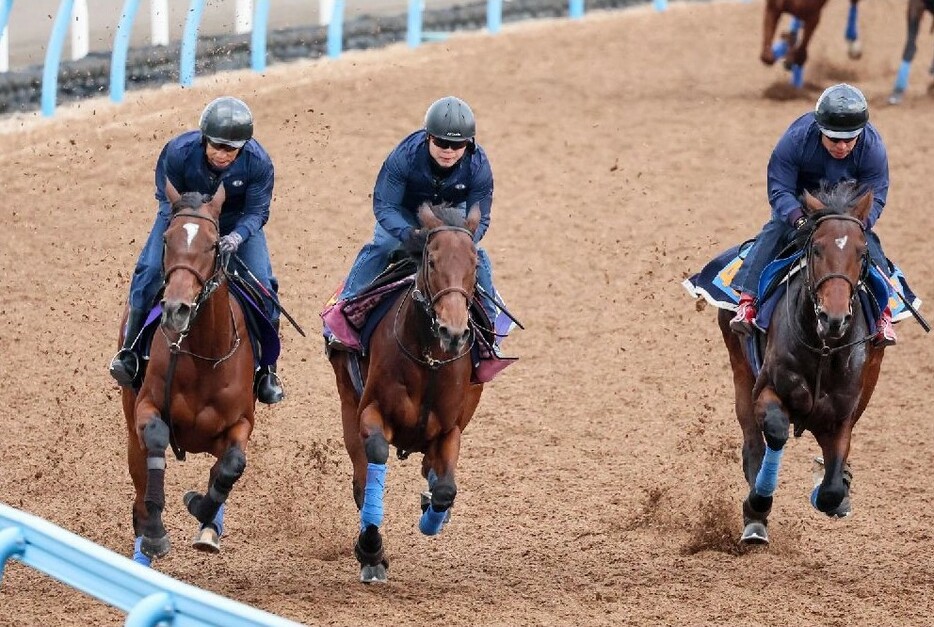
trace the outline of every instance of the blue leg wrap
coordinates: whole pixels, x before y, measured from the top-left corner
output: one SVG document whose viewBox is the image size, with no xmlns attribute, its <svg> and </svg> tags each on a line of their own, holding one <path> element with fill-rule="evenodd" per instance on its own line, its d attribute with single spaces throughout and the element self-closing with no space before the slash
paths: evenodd
<svg viewBox="0 0 934 627">
<path fill-rule="evenodd" d="M 761 496 L 768 497 L 773 495 L 777 486 L 779 470 L 784 449 L 776 451 L 766 446 L 765 454 L 755 482 L 755 493 Z"/>
<path fill-rule="evenodd" d="M 895 84 L 895 91 L 903 92 L 907 89 L 909 76 L 911 65 L 911 61 L 905 61 L 903 60 L 899 68 Z"/>
<path fill-rule="evenodd" d="M 383 519 L 383 501 L 385 478 L 387 468 L 386 464 L 380 464 L 368 463 L 366 485 L 364 491 L 364 502 L 360 513 L 361 531 L 370 525 L 379 527 Z"/>
<path fill-rule="evenodd" d="M 791 34 L 796 36 L 802 25 L 802 22 L 797 18 L 793 18 L 790 25 L 790 30 L 789 28 Z"/>
<path fill-rule="evenodd" d="M 222 503 L 210 524 L 213 525 L 216 530 L 219 537 L 223 535 L 223 524 L 225 505 L 226 504 Z M 199 529 L 203 529 L 208 525 L 201 525 Z"/>
<path fill-rule="evenodd" d="M 419 522 L 419 529 L 424 535 L 431 536 L 437 535 L 443 528 L 447 512 L 436 512 L 430 504 L 422 515 Z"/>
<path fill-rule="evenodd" d="M 797 88 L 801 88 L 803 85 L 803 69 L 801 65 L 796 64 L 792 66 L 792 85 Z"/>
<path fill-rule="evenodd" d="M 818 483 L 814 488 L 811 494 L 810 499 L 811 504 L 814 509 L 818 509 L 816 502 L 817 500 L 820 484 Z"/>
<path fill-rule="evenodd" d="M 851 5 L 849 10 L 846 29 L 845 36 L 848 41 L 856 41 L 858 38 L 858 5 Z"/>
<path fill-rule="evenodd" d="M 776 60 L 782 58 L 787 54 L 788 48 L 788 44 L 786 40 L 781 40 L 773 44 L 772 49 L 773 54 Z"/>
<path fill-rule="evenodd" d="M 142 537 L 138 536 L 135 540 L 134 545 L 133 561 L 137 563 L 147 567 L 151 567 L 151 559 L 142 553 L 141 549 Z"/>
</svg>

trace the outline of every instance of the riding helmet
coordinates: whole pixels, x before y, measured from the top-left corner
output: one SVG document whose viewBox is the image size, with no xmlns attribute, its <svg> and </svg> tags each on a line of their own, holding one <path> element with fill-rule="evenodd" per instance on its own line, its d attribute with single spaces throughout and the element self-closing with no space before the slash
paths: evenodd
<svg viewBox="0 0 934 627">
<path fill-rule="evenodd" d="M 869 117 L 867 100 L 858 89 L 845 83 L 840 83 L 826 89 L 818 99 L 815 110 L 815 117 L 822 134 L 834 139 L 850 139 L 860 134 L 868 121 Z"/>
<path fill-rule="evenodd" d="M 201 115 L 199 127 L 205 139 L 214 143 L 226 145 L 235 148 L 240 148 L 253 136 L 253 116 L 247 105 L 241 100 L 229 96 L 215 99 L 206 106 Z"/>
<path fill-rule="evenodd" d="M 429 135 L 442 139 L 457 141 L 466 141 L 474 138 L 476 131 L 476 122 L 473 112 L 466 102 L 454 96 L 448 96 L 440 99 L 431 104 L 426 113 L 424 126 Z"/>
</svg>

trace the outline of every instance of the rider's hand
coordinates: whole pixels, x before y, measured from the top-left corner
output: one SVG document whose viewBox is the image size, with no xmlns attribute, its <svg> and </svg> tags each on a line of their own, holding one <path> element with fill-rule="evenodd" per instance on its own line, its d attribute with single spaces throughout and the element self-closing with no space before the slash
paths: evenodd
<svg viewBox="0 0 934 627">
<path fill-rule="evenodd" d="M 229 254 L 235 253 L 243 240 L 242 236 L 237 232 L 233 232 L 220 238 L 219 243 L 219 248 L 222 253 Z"/>
</svg>

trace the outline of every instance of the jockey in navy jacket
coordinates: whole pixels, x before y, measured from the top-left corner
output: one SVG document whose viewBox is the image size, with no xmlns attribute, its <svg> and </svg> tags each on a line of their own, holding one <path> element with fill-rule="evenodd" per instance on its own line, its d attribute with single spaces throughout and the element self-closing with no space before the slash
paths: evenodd
<svg viewBox="0 0 934 627">
<path fill-rule="evenodd" d="M 461 207 L 465 213 L 475 204 L 479 204 L 481 219 L 474 235 L 475 243 L 482 239 L 490 223 L 493 194 L 493 175 L 486 154 L 473 138 L 475 128 L 472 114 L 466 104 L 456 98 L 448 97 L 433 104 L 426 117 L 426 127 L 409 135 L 391 152 L 380 169 L 373 193 L 373 209 L 376 219 L 373 240 L 363 247 L 351 268 L 340 295 L 341 300 L 358 295 L 387 267 L 390 254 L 409 238 L 418 225 L 417 209 L 425 201 L 435 204 L 444 202 Z M 438 137 L 457 137 L 460 141 L 454 142 L 454 148 L 444 148 L 457 160 L 445 167 L 430 155 L 429 141 L 436 142 L 436 136 L 431 133 L 433 111 L 442 107 L 464 112 L 464 118 L 457 117 L 449 135 L 438 132 Z M 478 246 L 477 281 L 482 290 L 491 296 L 495 294 L 489 257 L 484 249 Z M 479 297 L 491 322 L 496 320 L 497 309 L 490 299 Z"/>
<path fill-rule="evenodd" d="M 268 154 L 253 137 L 253 117 L 246 104 L 236 98 L 224 97 L 212 101 L 202 113 L 200 129 L 186 132 L 170 140 L 159 155 L 155 170 L 155 197 L 159 205 L 154 225 L 138 259 L 130 287 L 127 331 L 124 346 L 111 363 L 111 373 L 121 385 L 130 385 L 138 370 L 132 350 L 145 318 L 162 284 L 163 237 L 171 219 L 171 207 L 165 193 L 166 178 L 180 193 L 196 192 L 212 196 L 223 183 L 226 194 L 219 221 L 221 251 L 235 254 L 273 297 L 264 296 L 264 307 L 274 327 L 278 328 L 280 311 L 277 304 L 278 282 L 273 274 L 263 227 L 268 220 L 274 184 L 274 167 Z M 258 397 L 262 402 L 279 402 L 283 393 L 272 365 L 260 373 L 257 381 Z"/>
<path fill-rule="evenodd" d="M 868 120 L 868 106 L 861 92 L 852 86 L 840 84 L 827 89 L 818 101 L 816 110 L 802 115 L 790 125 L 773 150 L 767 168 L 768 196 L 772 208 L 770 221 L 764 225 L 731 284 L 742 295 L 736 317 L 731 322 L 731 328 L 738 333 L 750 332 L 756 312 L 755 304 L 760 276 L 765 267 L 795 238 L 797 229 L 807 224 L 800 200 L 804 190 L 814 193 L 824 183 L 832 186 L 844 181 L 855 181 L 862 189 L 872 189 L 874 201 L 865 225 L 870 258 L 882 271 L 888 271 L 888 263 L 877 234 L 871 230 L 882 214 L 889 186 L 887 151 L 880 134 Z M 885 338 L 876 343 L 892 344 L 895 338 L 890 319 L 891 313 L 887 308 L 878 325 Z"/>
</svg>

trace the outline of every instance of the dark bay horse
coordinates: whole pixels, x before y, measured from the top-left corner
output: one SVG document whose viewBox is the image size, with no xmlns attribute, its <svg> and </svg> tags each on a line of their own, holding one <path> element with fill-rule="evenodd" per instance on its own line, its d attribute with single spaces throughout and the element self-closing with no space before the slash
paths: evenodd
<svg viewBox="0 0 934 627">
<path fill-rule="evenodd" d="M 920 28 L 921 19 L 926 11 L 934 14 L 934 0 L 908 0 L 907 9 L 907 36 L 901 62 L 893 91 L 888 102 L 892 104 L 898 104 L 902 102 L 908 83 L 911 65 L 917 51 L 917 38 Z M 934 76 L 934 61 L 929 69 L 929 75 Z M 929 92 L 934 88 L 934 82 L 929 87 Z M 934 22 L 931 29 L 934 30 Z"/>
<path fill-rule="evenodd" d="M 484 385 L 472 383 L 471 348 L 474 342 L 468 312 L 474 296 L 477 256 L 473 235 L 481 219 L 478 205 L 470 209 L 466 219 L 458 207 L 433 207 L 422 205 L 417 214 L 421 225 L 412 247 L 418 254 L 418 268 L 413 286 L 398 296 L 373 333 L 367 354 L 359 361 L 364 383 L 361 395 L 356 392 L 350 370 L 350 353 L 334 350 L 328 355 L 335 374 L 341 405 L 344 441 L 353 466 L 353 496 L 360 513 L 360 530 L 354 553 L 361 566 L 360 579 L 366 583 L 387 581 L 387 564 L 379 528 L 383 519 L 383 494 L 390 444 L 397 448 L 400 459 L 412 452 L 423 452 L 421 473 L 428 483 L 428 492 L 422 494 L 423 511 L 419 526 L 424 535 L 436 535 L 448 519 L 456 494 L 455 470 L 460 450 L 461 438 L 479 402 Z"/>
<path fill-rule="evenodd" d="M 808 57 L 808 46 L 820 20 L 821 14 L 827 0 L 766 0 L 764 11 L 763 35 L 760 59 L 765 65 L 772 65 L 780 58 L 785 57 L 785 68 L 792 71 L 792 83 L 799 88 L 803 86 L 803 69 Z M 858 35 L 858 0 L 850 0 L 850 7 L 845 35 L 848 42 L 848 55 L 853 59 L 861 58 L 862 50 Z M 773 44 L 780 17 L 786 13 L 792 15 L 792 21 L 789 31 L 783 34 L 779 42 Z"/>
<path fill-rule="evenodd" d="M 183 459 L 186 452 L 212 454 L 217 460 L 211 470 L 205 495 L 190 491 L 183 499 L 188 509 L 202 524 L 194 545 L 201 550 L 217 552 L 222 531 L 223 504 L 245 467 L 247 443 L 254 425 L 255 400 L 253 391 L 254 359 L 242 308 L 229 292 L 227 277 L 219 247 L 218 217 L 226 194 L 222 185 L 209 203 L 198 193 L 179 194 L 169 182 L 165 189 L 173 210 L 164 238 L 163 269 L 164 282 L 161 321 L 152 341 L 147 369 L 139 392 L 123 387 L 123 405 L 128 431 L 128 463 L 136 494 L 133 509 L 133 525 L 136 538 L 134 560 L 144 564 L 167 554 L 171 545 L 161 516 L 165 505 L 164 482 L 167 448 L 170 444 L 178 459 Z"/>
<path fill-rule="evenodd" d="M 829 516 L 847 516 L 850 511 L 849 489 L 852 477 L 847 462 L 853 428 L 869 402 L 878 378 L 885 350 L 869 342 L 872 333 L 861 306 L 859 291 L 870 265 L 864 225 L 873 200 L 871 191 L 858 197 L 854 186 L 845 184 L 813 195 L 805 193 L 805 211 L 812 222 L 803 246 L 806 265 L 786 281 L 786 289 L 775 309 L 765 338 L 759 337 L 763 364 L 757 376 L 747 359 L 741 338 L 730 331 L 731 311 L 719 310 L 718 321 L 730 357 L 735 390 L 735 410 L 743 433 L 742 466 L 751 491 L 743 503 L 744 527 L 742 541 L 749 543 L 768 543 L 767 519 L 771 509 L 782 454 L 792 425 L 796 436 L 807 430 L 814 435 L 823 453 L 824 477 L 811 496 L 812 505 Z"/>
</svg>

